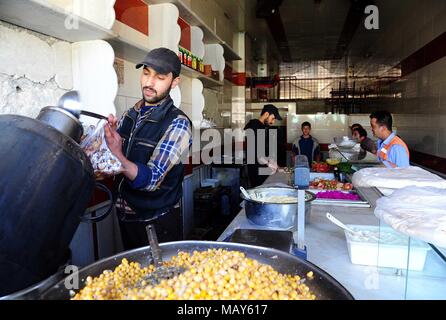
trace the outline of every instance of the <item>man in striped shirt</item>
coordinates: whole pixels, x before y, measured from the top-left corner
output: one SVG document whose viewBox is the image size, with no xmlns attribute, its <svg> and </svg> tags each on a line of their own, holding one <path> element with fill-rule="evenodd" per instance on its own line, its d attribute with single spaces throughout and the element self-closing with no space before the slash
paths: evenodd
<svg viewBox="0 0 446 320">
<path fill-rule="evenodd" d="M 181 236 L 178 204 L 182 195 L 182 183 L 184 176 L 184 167 L 181 161 L 184 154 L 188 152 L 192 142 L 192 127 L 191 122 L 185 114 L 175 106 L 169 95 L 170 91 L 178 85 L 180 78 L 181 64 L 175 52 L 165 48 L 159 48 L 151 51 L 136 68 L 144 67 L 141 76 L 141 86 L 143 97 L 134 107 L 125 112 L 120 121 L 115 116 L 109 116 L 109 124 L 106 128 L 106 139 L 111 152 L 122 162 L 123 177 L 119 182 L 119 189 L 118 210 L 124 247 L 128 250 L 144 246 L 148 244 L 145 227 L 149 224 L 156 224 L 160 242 L 180 240 Z"/>
</svg>

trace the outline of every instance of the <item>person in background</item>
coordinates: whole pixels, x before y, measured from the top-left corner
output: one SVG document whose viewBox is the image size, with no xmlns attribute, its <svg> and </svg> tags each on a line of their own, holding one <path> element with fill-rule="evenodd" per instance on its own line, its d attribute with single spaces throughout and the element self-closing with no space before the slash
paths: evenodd
<svg viewBox="0 0 446 320">
<path fill-rule="evenodd" d="M 268 175 L 263 175 L 259 173 L 259 169 L 269 167 L 274 174 L 278 169 L 278 166 L 275 160 L 266 157 L 258 157 L 257 149 L 258 145 L 259 134 L 261 130 L 265 130 L 265 137 L 264 141 L 259 141 L 265 145 L 265 155 L 269 155 L 269 133 L 268 131 L 269 127 L 273 126 L 276 120 L 282 121 L 282 118 L 279 113 L 278 108 L 271 104 L 267 104 L 263 108 L 259 118 L 250 120 L 243 130 L 252 130 L 255 138 L 255 163 L 248 163 L 248 172 L 250 183 L 250 187 L 253 188 L 262 185 L 268 177 Z"/>
<path fill-rule="evenodd" d="M 364 128 L 360 127 L 353 129 L 353 137 L 356 141 L 360 143 L 362 149 L 376 155 L 377 153 L 377 145 L 372 139 L 368 138 L 367 133 L 367 132 Z"/>
<path fill-rule="evenodd" d="M 303 135 L 293 143 L 292 149 L 294 156 L 303 155 L 307 156 L 310 165 L 314 161 L 320 161 L 320 148 L 318 140 L 311 136 L 311 124 L 308 122 L 303 122 L 301 128 Z"/>
<path fill-rule="evenodd" d="M 404 168 L 410 166 L 410 152 L 405 142 L 392 131 L 393 120 L 391 114 L 387 111 L 378 111 L 370 114 L 370 122 L 374 136 L 378 137 L 377 152 L 378 158 L 387 168 Z"/>
<path fill-rule="evenodd" d="M 357 124 L 354 124 L 350 127 L 352 136 L 353 136 L 354 130 L 359 129 L 357 128 L 362 128 L 364 127 L 360 124 L 356 123 Z"/>
</svg>

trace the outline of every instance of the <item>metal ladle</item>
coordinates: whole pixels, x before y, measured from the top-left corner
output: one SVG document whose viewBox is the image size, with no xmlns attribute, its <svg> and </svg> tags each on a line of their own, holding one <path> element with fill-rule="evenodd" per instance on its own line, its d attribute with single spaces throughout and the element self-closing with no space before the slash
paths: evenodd
<svg viewBox="0 0 446 320">
<path fill-rule="evenodd" d="M 348 227 L 339 220 L 337 219 L 329 213 L 327 212 L 326 216 L 330 221 L 343 229 L 348 231 L 354 234 L 357 233 L 357 232 L 352 229 Z"/>
<path fill-rule="evenodd" d="M 242 193 L 246 198 L 248 200 L 256 201 L 259 202 L 263 202 L 263 196 L 260 192 L 256 192 L 254 189 L 254 194 L 255 196 L 253 197 L 248 193 L 244 187 L 240 186 L 240 189 Z"/>
<path fill-rule="evenodd" d="M 68 111 L 78 118 L 82 115 L 93 117 L 99 119 L 107 120 L 108 118 L 102 115 L 97 114 L 89 111 L 82 110 L 82 105 L 80 100 L 80 96 L 78 91 L 70 91 L 61 96 L 61 97 L 58 102 L 58 106 Z"/>
<path fill-rule="evenodd" d="M 359 232 L 352 229 L 346 226 L 346 225 L 336 218 L 329 213 L 327 211 L 326 215 L 327 219 L 329 219 L 331 222 L 345 230 L 346 230 L 351 233 L 355 235 L 362 236 L 362 232 Z"/>
<path fill-rule="evenodd" d="M 249 200 L 253 200 L 249 194 L 244 187 L 240 186 L 240 190 L 245 197 Z"/>
<path fill-rule="evenodd" d="M 147 285 L 155 286 L 165 279 L 171 279 L 179 275 L 185 271 L 185 269 L 180 267 L 173 266 L 171 267 L 163 266 L 162 254 L 159 245 L 154 225 L 150 224 L 146 226 L 146 230 L 150 246 L 151 252 L 152 257 L 155 268 L 155 270 L 143 278 L 139 285 L 141 288 L 143 280 Z"/>
</svg>

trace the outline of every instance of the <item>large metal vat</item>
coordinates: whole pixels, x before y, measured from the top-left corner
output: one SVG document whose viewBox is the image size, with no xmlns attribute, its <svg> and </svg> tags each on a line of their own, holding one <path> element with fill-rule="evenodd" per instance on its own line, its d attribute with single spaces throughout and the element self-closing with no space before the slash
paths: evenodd
<svg viewBox="0 0 446 320">
<path fill-rule="evenodd" d="M 269 265 L 276 269 L 277 271 L 286 274 L 297 275 L 304 277 L 309 271 L 313 271 L 314 275 L 314 279 L 305 281 L 311 291 L 315 293 L 317 299 L 332 300 L 349 300 L 353 299 L 352 295 L 340 284 L 333 278 L 325 272 L 314 265 L 293 255 L 278 250 L 267 248 L 234 243 L 205 242 L 193 241 L 184 241 L 160 244 L 163 260 L 169 259 L 180 251 L 189 252 L 207 250 L 213 248 L 244 252 L 247 257 L 258 260 L 261 263 Z M 105 270 L 112 270 L 120 264 L 122 259 L 125 258 L 131 262 L 138 262 L 145 266 L 151 263 L 150 258 L 150 247 L 144 247 L 117 255 L 98 262 L 87 267 L 79 271 L 79 277 L 80 289 L 82 289 L 88 276 L 97 277 Z M 66 300 L 71 298 L 70 291 L 65 285 L 65 280 L 64 279 L 42 294 L 41 298 L 53 300 Z"/>
</svg>

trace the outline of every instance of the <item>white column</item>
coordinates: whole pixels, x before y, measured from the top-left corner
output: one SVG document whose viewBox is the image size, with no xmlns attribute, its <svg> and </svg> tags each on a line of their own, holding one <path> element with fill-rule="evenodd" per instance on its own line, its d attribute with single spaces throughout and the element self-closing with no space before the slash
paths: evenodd
<svg viewBox="0 0 446 320">
<path fill-rule="evenodd" d="M 102 40 L 78 42 L 72 45 L 72 57 L 73 79 L 74 89 L 79 91 L 83 108 L 88 111 L 94 112 L 106 116 L 109 114 L 116 114 L 116 109 L 114 103 L 118 89 L 117 76 L 113 66 L 114 62 L 114 52 L 112 47 L 106 42 Z"/>
<path fill-rule="evenodd" d="M 212 66 L 212 70 L 217 71 L 219 71 L 219 75 L 220 79 L 218 80 L 223 81 L 224 79 L 224 73 L 225 65 L 224 52 L 224 48 L 219 44 L 206 44 L 205 47 L 204 64 L 207 64 Z"/>
<path fill-rule="evenodd" d="M 243 128 L 245 125 L 246 99 L 246 90 L 245 86 L 232 86 L 232 126 L 235 128 Z M 237 53 L 243 60 L 235 61 L 233 63 L 233 72 L 240 73 L 246 73 L 245 58 L 245 34 L 241 32 L 234 34 L 234 49 Z"/>
<path fill-rule="evenodd" d="M 179 13 L 178 9 L 175 5 L 168 3 L 163 4 L 149 6 L 149 46 L 151 50 L 158 47 L 165 47 L 170 49 L 175 52 L 178 52 L 178 48 L 181 37 L 181 29 L 178 23 Z"/>
</svg>

